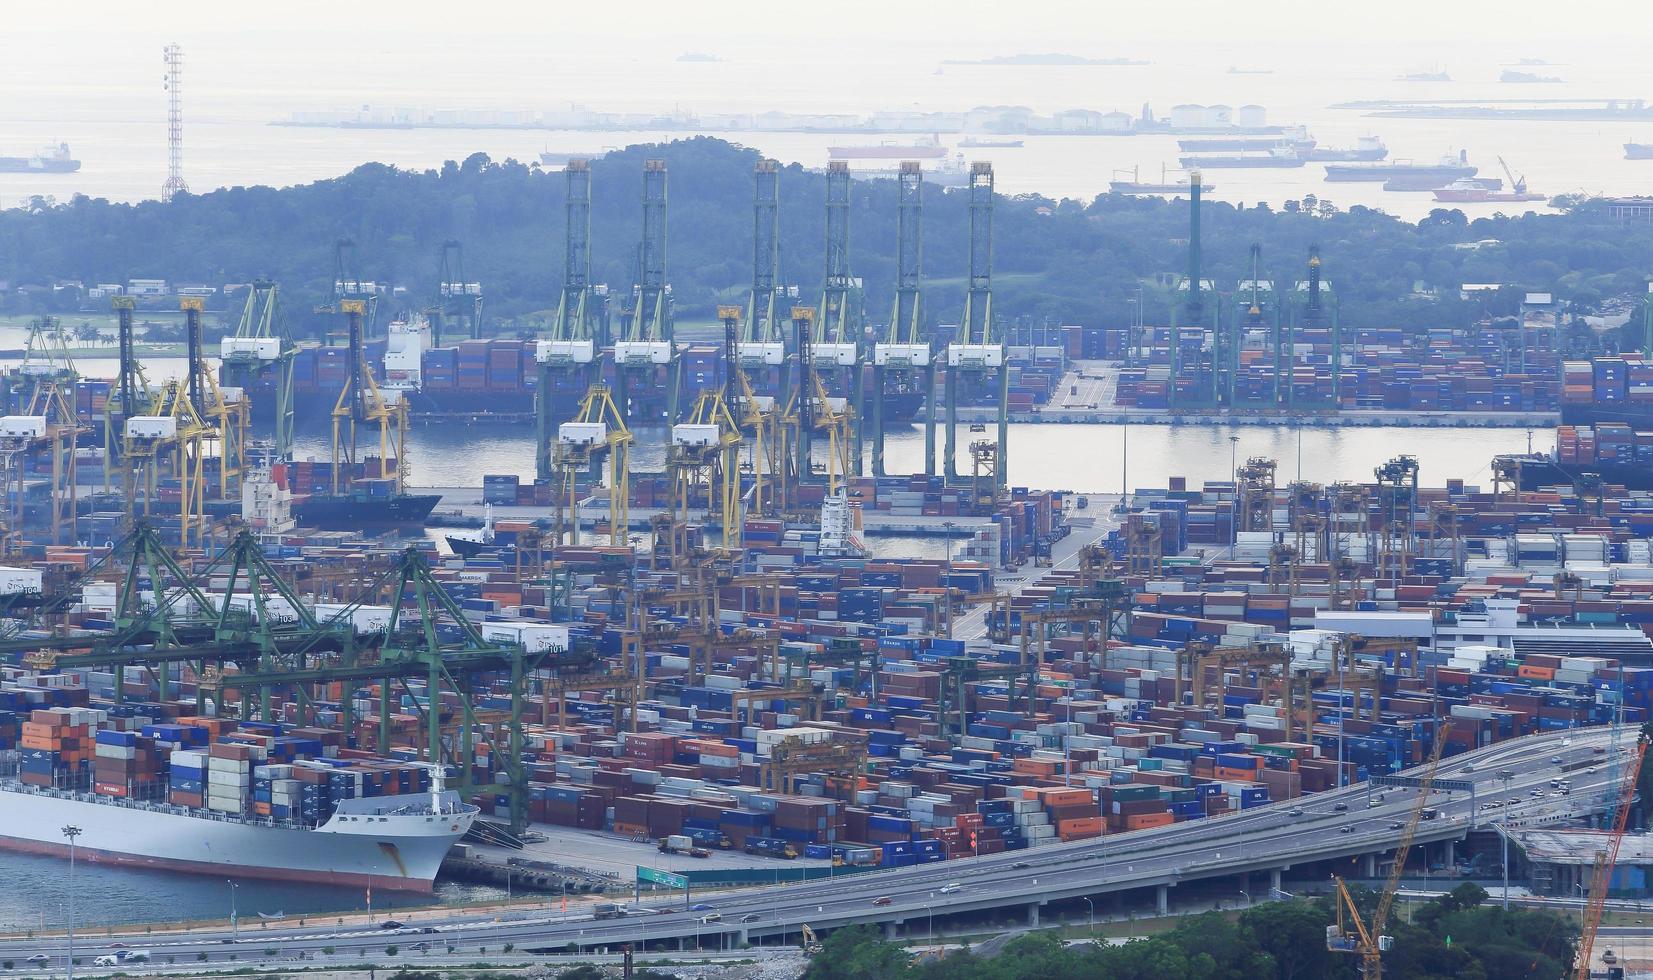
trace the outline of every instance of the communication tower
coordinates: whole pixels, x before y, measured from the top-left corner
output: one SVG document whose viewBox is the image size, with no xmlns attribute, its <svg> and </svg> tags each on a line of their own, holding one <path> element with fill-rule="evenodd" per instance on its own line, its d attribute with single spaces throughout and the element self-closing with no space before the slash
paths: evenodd
<svg viewBox="0 0 1653 980">
<path fill-rule="evenodd" d="M 181 71 L 183 63 L 182 48 L 175 42 L 164 47 L 164 61 L 167 68 L 164 85 L 168 93 L 168 176 L 163 186 L 162 201 L 170 201 L 178 192 L 188 192 L 182 173 L 182 122 L 181 99 Z"/>
</svg>

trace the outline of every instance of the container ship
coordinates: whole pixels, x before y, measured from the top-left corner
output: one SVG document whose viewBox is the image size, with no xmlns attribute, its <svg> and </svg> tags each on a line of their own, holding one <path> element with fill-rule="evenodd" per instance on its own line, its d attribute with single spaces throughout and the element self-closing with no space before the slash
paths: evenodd
<svg viewBox="0 0 1653 980">
<path fill-rule="evenodd" d="M 828 146 L 829 160 L 873 159 L 896 160 L 933 159 L 945 157 L 947 150 L 936 137 L 906 144 L 885 142 L 873 145 Z"/>
<path fill-rule="evenodd" d="M 1377 182 L 1399 177 L 1440 179 L 1442 185 L 1461 178 L 1475 176 L 1479 169 L 1467 163 L 1467 152 L 1461 150 L 1457 157 L 1445 157 L 1433 164 L 1402 160 L 1383 162 L 1360 162 L 1341 164 L 1327 164 L 1326 169 L 1326 180 L 1336 182 Z"/>
<path fill-rule="evenodd" d="M 959 146 L 965 148 L 1020 148 L 1024 146 L 1024 141 L 1020 139 L 1005 138 L 1000 139 L 977 137 L 966 137 L 959 141 Z"/>
<path fill-rule="evenodd" d="M 0 156 L 0 172 L 15 173 L 19 172 L 38 173 L 75 173 L 81 168 L 81 162 L 72 156 L 67 143 L 61 143 L 54 147 L 49 147 L 30 157 L 10 157 Z"/>
<path fill-rule="evenodd" d="M 448 848 L 466 833 L 480 810 L 441 788 L 423 765 L 395 762 L 325 744 L 335 733 L 265 724 L 201 718 L 149 724 L 88 707 L 55 707 L 27 712 L 5 712 L 18 736 L 14 776 L 0 777 L 0 849 L 67 857 L 69 847 L 58 828 L 79 826 L 76 853 L 81 859 L 169 871 L 428 892 Z M 75 688 L 43 688 L 65 694 Z"/>
</svg>

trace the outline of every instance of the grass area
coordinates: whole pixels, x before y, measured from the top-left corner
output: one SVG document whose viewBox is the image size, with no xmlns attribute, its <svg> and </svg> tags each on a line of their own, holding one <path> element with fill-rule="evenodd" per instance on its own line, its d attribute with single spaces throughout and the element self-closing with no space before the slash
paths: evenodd
<svg viewBox="0 0 1653 980">
<path fill-rule="evenodd" d="M 1054 926 L 1041 925 L 1031 930 L 1046 933 L 1053 932 L 1065 940 L 1114 939 L 1149 936 L 1170 931 L 1185 921 L 1190 913 L 1182 913 L 1162 917 L 1140 918 L 1133 921 L 1119 920 L 1098 921 L 1093 929 L 1086 923 L 1073 923 Z M 1004 930 L 991 932 L 958 934 L 949 933 L 936 936 L 935 944 L 963 944 L 978 945 L 1003 934 Z M 1220 912 L 1226 919 L 1236 919 L 1241 909 Z M 910 935 L 907 939 L 909 944 L 930 945 L 927 941 Z"/>
</svg>

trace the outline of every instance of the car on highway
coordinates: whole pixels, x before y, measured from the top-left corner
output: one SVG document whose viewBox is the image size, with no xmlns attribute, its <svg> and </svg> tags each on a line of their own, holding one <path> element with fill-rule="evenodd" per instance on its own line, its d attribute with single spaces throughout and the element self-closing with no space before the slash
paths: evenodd
<svg viewBox="0 0 1653 980">
<path fill-rule="evenodd" d="M 36 953 L 25 960 L 32 964 L 42 965 L 50 962 L 50 958 L 45 954 Z"/>
<path fill-rule="evenodd" d="M 941 894 L 953 894 L 962 891 L 963 887 L 962 883 L 956 882 L 950 882 L 945 885 L 939 890 Z"/>
<path fill-rule="evenodd" d="M 879 896 L 873 900 L 871 904 L 876 907 L 890 906 L 894 900 L 889 896 Z"/>
<path fill-rule="evenodd" d="M 379 928 L 382 930 L 397 930 L 405 928 L 405 924 L 399 920 L 389 919 L 380 924 Z"/>
<path fill-rule="evenodd" d="M 435 934 L 439 932 L 438 928 L 430 926 L 424 926 L 417 931 L 422 934 Z"/>
<path fill-rule="evenodd" d="M 1031 864 L 1025 861 L 1019 861 L 1010 865 L 1012 870 L 1024 870 L 1030 868 Z"/>
<path fill-rule="evenodd" d="M 711 911 L 716 907 L 707 903 L 699 903 L 692 906 L 690 910 L 697 912 L 706 912 Z"/>
<path fill-rule="evenodd" d="M 1348 809 L 1347 803 L 1339 802 L 1333 805 L 1333 810 L 1336 812 L 1346 812 Z"/>
<path fill-rule="evenodd" d="M 752 913 L 748 913 L 740 918 L 739 922 L 746 923 L 753 922 L 759 920 L 762 916 L 758 913 L 754 912 Z"/>
<path fill-rule="evenodd" d="M 1549 759 L 1551 764 L 1555 765 L 1559 765 L 1563 763 L 1562 757 L 1558 756 L 1554 756 Z"/>
<path fill-rule="evenodd" d="M 1404 828 L 1404 824 L 1397 822 L 1390 822 L 1388 829 L 1393 830 L 1400 830 Z"/>
<path fill-rule="evenodd" d="M 1355 830 L 1355 826 L 1346 824 L 1339 828 L 1339 834 L 1352 834 Z"/>
<path fill-rule="evenodd" d="M 1302 817 L 1305 812 L 1301 807 L 1294 807 L 1287 811 L 1289 817 Z"/>
<path fill-rule="evenodd" d="M 714 912 L 701 916 L 698 921 L 702 924 L 709 924 L 721 921 L 722 917 L 720 913 Z"/>
</svg>

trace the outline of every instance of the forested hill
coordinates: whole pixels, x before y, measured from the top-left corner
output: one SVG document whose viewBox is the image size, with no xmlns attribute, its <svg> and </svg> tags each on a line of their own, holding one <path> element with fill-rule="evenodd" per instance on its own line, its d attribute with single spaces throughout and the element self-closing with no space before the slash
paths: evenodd
<svg viewBox="0 0 1653 980">
<path fill-rule="evenodd" d="M 564 176 L 512 161 L 497 163 L 480 154 L 421 173 L 368 163 L 338 178 L 290 188 L 238 187 L 131 206 L 84 198 L 0 211 L 0 280 L 18 286 L 74 278 L 90 284 L 140 277 L 219 284 L 270 276 L 284 285 L 291 310 L 305 310 L 328 295 L 336 238 L 355 239 L 358 276 L 408 288 L 407 305 L 424 305 L 432 294 L 442 241 L 463 241 L 467 278 L 484 282 L 489 315 L 527 325 L 555 302 L 563 262 Z M 1653 226 L 1612 224 L 1588 204 L 1561 215 L 1465 220 L 1459 211 L 1440 211 L 1414 225 L 1365 208 L 1301 210 L 1297 202 L 1275 202 L 1277 210 L 1209 202 L 1204 215 L 1205 273 L 1226 286 L 1250 275 L 1249 246 L 1261 243 L 1265 271 L 1283 279 L 1300 275 L 1311 242 L 1321 246 L 1326 276 L 1339 293 L 1345 324 L 1462 323 L 1456 289 L 1462 282 L 1500 282 L 1554 292 L 1589 307 L 1608 297 L 1641 292 L 1653 258 Z M 1003 317 L 1027 316 L 1069 323 L 1122 322 L 1143 278 L 1184 269 L 1187 203 L 1104 195 L 1091 202 L 1024 196 L 1001 197 L 995 212 L 995 310 Z M 663 157 L 669 164 L 668 272 L 680 317 L 709 318 L 717 302 L 738 301 L 751 279 L 753 167 L 759 154 L 720 140 L 699 138 L 614 152 L 592 164 L 594 279 L 622 288 L 632 279 L 632 257 L 639 232 L 643 160 Z M 923 238 L 927 321 L 952 322 L 960 315 L 966 257 L 967 215 L 964 194 L 926 187 Z M 892 293 L 896 217 L 895 186 L 888 180 L 853 185 L 850 265 L 866 283 L 868 319 L 886 321 Z M 822 278 L 825 178 L 794 165 L 781 172 L 782 277 L 814 302 Z M 1407 298 L 1420 283 L 1443 291 L 1438 310 Z M 12 312 L 31 312 L 50 299 L 0 296 Z M 1471 249 L 1450 246 L 1490 239 L 1501 242 Z"/>
</svg>

